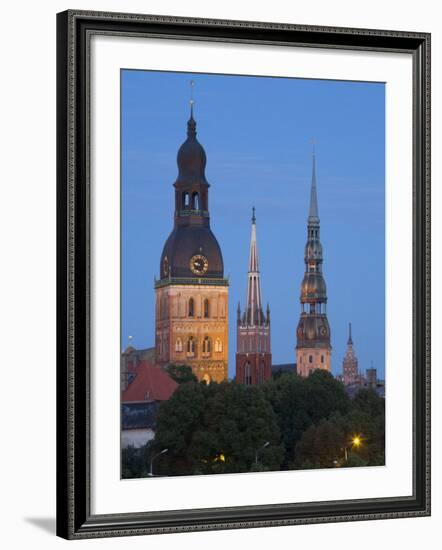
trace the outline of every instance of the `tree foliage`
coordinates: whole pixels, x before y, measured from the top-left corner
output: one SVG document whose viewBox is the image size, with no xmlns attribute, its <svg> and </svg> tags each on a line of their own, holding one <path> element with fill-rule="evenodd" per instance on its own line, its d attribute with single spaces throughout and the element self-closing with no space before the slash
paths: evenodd
<svg viewBox="0 0 442 550">
<path fill-rule="evenodd" d="M 269 445 L 259 453 L 259 459 L 262 465 L 268 469 L 279 469 L 283 455 L 283 449 L 280 443 L 280 434 L 276 418 L 271 406 L 259 388 L 249 388 L 235 383 L 205 384 L 187 384 L 179 387 L 170 400 L 160 408 L 155 442 L 158 448 L 169 448 L 168 452 L 161 461 L 161 470 L 171 475 L 197 473 L 228 473 L 249 471 L 254 463 L 256 450 L 261 447 L 268 441 Z"/>
<path fill-rule="evenodd" d="M 181 475 L 243 472 L 288 469 L 326 468 L 340 466 L 349 467 L 384 464 L 385 425 L 384 400 L 371 390 L 362 390 L 351 400 L 346 393 L 343 385 L 327 372 L 318 370 L 305 379 L 288 373 L 259 386 L 247 386 L 233 382 L 214 383 L 207 385 L 190 380 L 182 381 L 170 400 L 161 404 L 158 414 L 155 439 L 142 449 L 123 449 L 123 477 L 142 477 L 146 475 L 150 458 L 165 448 L 169 450 L 156 459 L 154 470 L 157 475 Z M 186 370 L 173 366 L 185 379 Z M 361 445 L 353 444 L 355 436 L 360 438 Z"/>
<path fill-rule="evenodd" d="M 190 366 L 183 364 L 169 364 L 165 369 L 168 374 L 173 380 L 179 384 L 190 382 L 196 382 L 198 381 L 197 377 L 193 374 L 192 369 Z"/>
</svg>

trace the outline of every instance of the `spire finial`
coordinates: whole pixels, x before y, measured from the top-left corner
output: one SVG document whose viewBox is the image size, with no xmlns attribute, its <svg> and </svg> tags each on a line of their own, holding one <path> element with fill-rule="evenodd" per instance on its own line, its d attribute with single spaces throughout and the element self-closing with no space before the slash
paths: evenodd
<svg viewBox="0 0 442 550">
<path fill-rule="evenodd" d="M 352 334 L 351 323 L 349 323 L 349 333 L 348 344 L 353 344 L 352 338 Z"/>
<path fill-rule="evenodd" d="M 255 208 L 253 205 L 252 210 L 252 223 L 255 224 L 256 222 Z"/>
<path fill-rule="evenodd" d="M 315 147 L 315 143 L 313 142 L 312 167 L 311 195 L 310 196 L 309 220 L 314 221 L 319 221 L 318 208 L 317 200 L 316 177 L 316 162 Z"/>
<path fill-rule="evenodd" d="M 196 123 L 193 117 L 194 111 L 193 113 L 193 108 L 195 101 L 194 102 L 193 92 L 194 84 L 195 84 L 193 80 L 190 80 L 190 101 L 189 99 L 190 107 L 190 117 L 187 124 L 187 134 L 189 138 L 194 139 L 196 136 Z"/>
<path fill-rule="evenodd" d="M 190 102 L 189 100 L 190 105 L 190 109 L 191 113 L 190 114 L 190 118 L 193 119 L 193 106 L 195 102 L 193 92 L 194 94 L 194 88 L 195 84 L 194 80 L 190 80 Z"/>
</svg>

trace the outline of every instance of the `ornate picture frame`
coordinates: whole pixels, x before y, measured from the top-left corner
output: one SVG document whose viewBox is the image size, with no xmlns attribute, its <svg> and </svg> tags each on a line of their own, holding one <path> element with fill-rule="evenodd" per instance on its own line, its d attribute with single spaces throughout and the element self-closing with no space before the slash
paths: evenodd
<svg viewBox="0 0 442 550">
<path fill-rule="evenodd" d="M 69 539 L 167 533 L 189 531 L 244 528 L 426 516 L 430 514 L 430 35 L 426 33 L 308 26 L 244 21 L 232 21 L 68 10 L 57 15 L 57 355 L 57 535 Z M 96 35 L 134 38 L 153 37 L 171 41 L 175 40 L 273 46 L 277 48 L 305 48 L 359 52 L 380 52 L 412 56 L 413 139 L 412 294 L 413 327 L 412 334 L 412 411 L 412 494 L 373 498 L 284 503 L 150 511 L 126 511 L 109 514 L 93 514 L 91 504 L 91 412 L 92 408 L 91 319 L 91 230 L 94 214 L 91 204 L 91 187 L 93 183 L 90 170 L 91 126 L 90 72 L 91 68 L 91 38 Z"/>
</svg>

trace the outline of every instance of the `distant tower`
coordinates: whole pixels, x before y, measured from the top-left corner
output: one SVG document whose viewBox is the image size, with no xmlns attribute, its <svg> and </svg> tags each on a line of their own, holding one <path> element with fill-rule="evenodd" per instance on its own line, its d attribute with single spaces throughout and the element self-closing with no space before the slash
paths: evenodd
<svg viewBox="0 0 442 550">
<path fill-rule="evenodd" d="M 366 378 L 367 386 L 368 388 L 376 390 L 377 384 L 377 369 L 373 367 L 373 362 L 371 362 L 371 368 L 367 369 L 366 370 Z"/>
<path fill-rule="evenodd" d="M 349 325 L 349 337 L 347 343 L 347 348 L 345 356 L 343 360 L 343 377 L 342 379 L 345 385 L 354 383 L 359 380 L 358 371 L 358 360 L 355 354 L 353 346 L 351 327 L 351 322 Z"/>
<path fill-rule="evenodd" d="M 323 261 L 322 248 L 320 241 L 320 222 L 318 212 L 315 154 L 313 152 L 313 163 L 309 214 L 307 227 L 308 239 L 305 248 L 305 272 L 301 287 L 301 314 L 297 329 L 297 342 L 296 351 L 297 373 L 302 376 L 307 376 L 316 369 L 324 369 L 330 371 L 331 367 L 330 329 L 326 313 L 326 305 L 327 301 L 326 286 L 322 273 L 322 265 Z"/>
<path fill-rule="evenodd" d="M 209 184 L 205 177 L 206 153 L 196 137 L 196 122 L 194 118 L 192 98 L 189 119 L 187 125 L 187 138 L 181 146 L 177 154 L 178 176 L 174 184 L 175 198 L 174 226 L 164 246 L 160 262 L 160 279 L 155 281 L 156 303 L 156 362 L 162 366 L 172 363 L 189 365 L 198 379 L 207 382 L 228 380 L 228 281 L 224 276 L 223 258 L 219 244 L 210 227 L 209 210 Z"/>
<path fill-rule="evenodd" d="M 238 303 L 237 318 L 237 341 L 236 364 L 236 381 L 248 385 L 254 385 L 259 384 L 271 378 L 271 366 L 272 362 L 270 332 L 270 310 L 268 304 L 265 316 L 262 308 L 259 265 L 256 235 L 256 224 L 255 209 L 253 208 L 248 277 L 247 297 L 245 310 L 242 316 L 240 305 Z"/>
</svg>

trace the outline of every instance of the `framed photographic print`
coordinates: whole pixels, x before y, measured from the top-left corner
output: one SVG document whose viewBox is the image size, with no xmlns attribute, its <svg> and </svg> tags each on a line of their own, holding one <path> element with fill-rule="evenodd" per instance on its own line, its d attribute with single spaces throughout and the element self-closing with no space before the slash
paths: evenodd
<svg viewBox="0 0 442 550">
<path fill-rule="evenodd" d="M 78 11 L 58 13 L 57 144 L 58 211 L 57 534 L 68 539 L 421 516 L 430 514 L 430 35 L 417 33 Z"/>
</svg>

